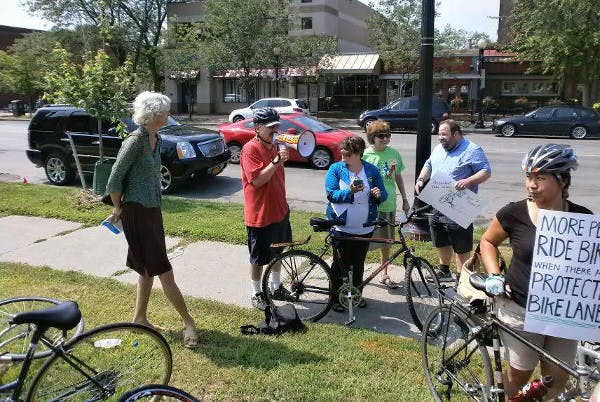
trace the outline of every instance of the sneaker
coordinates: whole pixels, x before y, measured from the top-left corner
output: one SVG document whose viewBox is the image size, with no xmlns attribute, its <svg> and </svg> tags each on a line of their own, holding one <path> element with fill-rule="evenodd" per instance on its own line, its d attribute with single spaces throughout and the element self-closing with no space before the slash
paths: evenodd
<svg viewBox="0 0 600 402">
<path fill-rule="evenodd" d="M 271 295 L 272 299 L 282 301 L 294 301 L 294 299 L 292 296 L 291 292 L 286 289 L 283 285 L 280 285 L 277 289 L 271 292 Z"/>
<path fill-rule="evenodd" d="M 255 295 L 251 297 L 251 300 L 252 306 L 262 311 L 266 310 L 267 303 L 262 293 L 256 293 Z"/>
<path fill-rule="evenodd" d="M 449 271 L 444 271 L 438 268 L 434 270 L 434 271 L 439 283 L 446 282 L 453 282 L 454 278 L 451 272 Z"/>
</svg>

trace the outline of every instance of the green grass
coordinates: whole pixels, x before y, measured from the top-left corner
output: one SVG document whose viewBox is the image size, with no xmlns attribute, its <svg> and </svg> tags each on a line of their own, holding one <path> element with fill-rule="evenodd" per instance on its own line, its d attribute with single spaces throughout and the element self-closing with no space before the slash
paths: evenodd
<svg viewBox="0 0 600 402">
<path fill-rule="evenodd" d="M 380 334 L 367 330 L 324 324 L 310 324 L 307 333 L 276 337 L 244 337 L 239 334 L 239 325 L 260 322 L 261 312 L 189 297 L 188 302 L 201 330 L 202 346 L 193 352 L 181 347 L 181 322 L 160 291 L 151 296 L 150 320 L 168 328 L 165 334 L 174 351 L 174 371 L 171 383 L 207 400 L 388 400 L 415 401 L 430 400 L 421 365 L 420 343 L 413 339 Z M 39 295 L 79 301 L 88 328 L 104 323 L 130 320 L 134 305 L 135 287 L 112 280 L 18 264 L 0 263 L 0 298 L 18 295 Z M 111 208 L 98 202 L 88 193 L 78 189 L 35 185 L 0 183 L 0 216 L 24 215 L 63 219 L 82 223 L 87 226 L 98 225 L 111 212 Z M 243 223 L 243 206 L 239 204 L 198 201 L 166 196 L 163 200 L 162 212 L 167 235 L 182 237 L 182 244 L 205 240 L 219 241 L 236 244 L 246 244 L 246 230 Z M 312 212 L 292 211 L 291 222 L 295 240 L 305 239 L 310 235 L 312 240 L 305 248 L 315 252 L 322 247 L 325 234 L 313 232 L 308 223 L 310 217 L 319 215 Z M 409 241 L 417 253 L 436 265 L 437 253 L 428 242 Z M 372 251 L 368 257 L 370 262 L 379 261 L 379 251 Z M 477 229 L 475 235 L 477 241 L 485 229 Z"/>
<path fill-rule="evenodd" d="M 181 346 L 181 321 L 161 292 L 154 292 L 151 297 L 150 320 L 167 328 L 164 334 L 173 349 L 174 369 L 171 384 L 189 391 L 205 400 L 231 401 L 284 400 L 328 401 L 339 400 L 415 401 L 430 400 L 421 365 L 420 343 L 412 339 L 330 324 L 309 324 L 308 332 L 274 337 L 239 335 L 239 325 L 258 322 L 261 318 L 261 312 L 188 297 L 188 305 L 197 322 L 201 336 L 201 347 L 192 351 Z M 0 263 L 0 298 L 19 295 L 38 295 L 77 301 L 83 313 L 87 329 L 105 323 L 130 320 L 134 307 L 135 287 L 112 280 L 14 263 Z"/>
<path fill-rule="evenodd" d="M 0 216 L 17 215 L 24 215 L 63 219 L 82 223 L 88 226 L 97 225 L 109 215 L 112 209 L 98 201 L 87 192 L 79 189 L 28 184 L 0 183 Z M 243 222 L 243 204 L 191 200 L 170 196 L 164 196 L 162 209 L 166 235 L 182 237 L 184 244 L 195 241 L 209 240 L 237 244 L 246 244 L 246 229 Z M 317 252 L 322 248 L 325 233 L 314 233 L 308 223 L 311 216 L 324 216 L 318 213 L 293 210 L 290 216 L 294 240 L 303 240 L 311 235 L 311 242 L 302 248 Z M 435 264 L 437 260 L 437 253 L 428 242 L 409 241 L 410 245 L 415 248 L 417 254 L 422 256 Z M 368 261 L 373 262 L 379 261 L 379 251 L 369 252 Z M 476 237 L 481 235 L 483 229 L 477 229 Z"/>
</svg>

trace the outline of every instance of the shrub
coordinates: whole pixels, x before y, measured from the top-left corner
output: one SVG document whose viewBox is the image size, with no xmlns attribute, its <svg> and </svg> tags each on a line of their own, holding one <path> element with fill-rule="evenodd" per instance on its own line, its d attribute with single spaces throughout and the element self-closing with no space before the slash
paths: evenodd
<svg viewBox="0 0 600 402">
<path fill-rule="evenodd" d="M 529 100 L 525 97 L 519 97 L 514 100 L 515 105 L 522 106 L 524 106 L 528 104 L 529 102 Z"/>
<path fill-rule="evenodd" d="M 552 98 L 554 99 L 550 99 L 547 103 L 549 105 L 561 105 L 566 103 L 561 99 L 559 98 Z"/>
<path fill-rule="evenodd" d="M 490 107 L 494 107 L 498 106 L 498 103 L 496 99 L 490 96 L 486 96 L 482 101 L 485 106 L 489 108 Z"/>
</svg>

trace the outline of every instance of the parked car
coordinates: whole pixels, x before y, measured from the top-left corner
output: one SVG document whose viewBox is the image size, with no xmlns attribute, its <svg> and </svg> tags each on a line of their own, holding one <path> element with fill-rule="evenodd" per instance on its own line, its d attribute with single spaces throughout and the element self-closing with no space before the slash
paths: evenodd
<svg viewBox="0 0 600 402">
<path fill-rule="evenodd" d="M 327 169 L 333 162 L 341 160 L 339 145 L 343 138 L 354 135 L 350 132 L 332 127 L 318 120 L 302 114 L 289 114 L 280 116 L 280 131 L 295 134 L 300 134 L 306 130 L 310 130 L 315 134 L 316 142 L 316 147 L 314 152 L 307 158 L 302 158 L 296 150 L 290 148 L 290 161 L 294 161 L 309 162 L 315 169 Z M 221 124 L 218 128 L 231 152 L 231 163 L 239 163 L 241 150 L 242 146 L 256 136 L 252 119 L 251 118 L 238 122 Z"/>
<path fill-rule="evenodd" d="M 380 109 L 366 111 L 360 114 L 358 121 L 358 125 L 366 129 L 370 123 L 378 119 L 386 121 L 390 124 L 391 129 L 416 130 L 417 126 L 418 110 L 419 100 L 418 96 L 412 96 L 394 100 L 387 105 Z M 442 98 L 432 97 L 432 117 L 431 130 L 432 134 L 436 134 L 441 121 L 448 119 L 450 114 L 448 104 Z"/>
<path fill-rule="evenodd" d="M 554 106 L 547 106 L 536 109 L 524 115 L 511 116 L 499 118 L 494 121 L 492 127 L 493 131 L 501 134 L 506 137 L 512 137 L 518 134 L 527 135 L 560 135 L 569 136 L 576 139 L 581 139 L 600 133 L 600 116 L 594 109 L 582 106 L 562 105 L 556 105 Z"/>
<path fill-rule="evenodd" d="M 268 107 L 272 107 L 281 114 L 284 113 L 302 113 L 308 115 L 309 113 L 309 107 L 307 101 L 302 99 L 276 98 L 265 98 L 255 102 L 248 107 L 234 110 L 229 114 L 229 122 L 235 122 L 249 118 L 253 116 L 253 110 L 259 108 Z"/>
<path fill-rule="evenodd" d="M 52 184 L 61 186 L 70 184 L 74 180 L 76 173 L 76 164 L 66 131 L 70 132 L 80 161 L 83 174 L 93 174 L 95 164 L 99 159 L 99 136 L 97 130 L 97 120 L 87 113 L 84 109 L 61 105 L 40 108 L 33 117 L 28 128 L 29 148 L 26 153 L 30 161 L 39 166 L 44 167 L 48 179 Z M 218 132 L 181 124 L 169 116 L 167 125 L 159 130 L 162 141 L 160 152 L 162 161 L 161 176 L 161 187 L 164 193 L 172 190 L 179 182 L 199 176 L 220 174 L 226 166 L 230 157 L 230 153 Z M 105 122 L 103 126 L 103 144 L 104 156 L 109 159 L 115 159 L 123 139 L 115 132 L 116 123 Z M 138 127 L 129 116 L 121 120 L 126 124 L 127 132 L 131 132 Z"/>
</svg>

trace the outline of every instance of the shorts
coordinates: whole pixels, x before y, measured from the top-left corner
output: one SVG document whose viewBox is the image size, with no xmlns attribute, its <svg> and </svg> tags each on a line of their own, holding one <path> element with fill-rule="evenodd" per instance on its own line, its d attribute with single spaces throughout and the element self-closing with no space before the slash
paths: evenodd
<svg viewBox="0 0 600 402">
<path fill-rule="evenodd" d="M 570 365 L 574 364 L 577 347 L 577 341 L 523 331 L 523 326 L 525 314 L 525 308 L 519 305 L 512 300 L 505 297 L 496 297 L 497 315 L 498 319 L 532 343 L 542 348 L 553 356 Z M 511 336 L 504 331 L 500 331 L 500 335 L 501 341 L 504 347 L 504 358 L 511 367 L 523 371 L 527 371 L 534 370 L 540 359 L 539 354 Z"/>
<path fill-rule="evenodd" d="M 440 211 L 436 211 L 429 219 L 431 238 L 433 246 L 439 248 L 451 246 L 454 252 L 461 254 L 471 252 L 473 248 L 473 227 L 472 223 L 467 229 L 465 229 L 439 212 Z"/>
<path fill-rule="evenodd" d="M 268 264 L 273 258 L 275 254 L 279 253 L 282 249 L 272 249 L 270 244 L 277 243 L 288 242 L 292 241 L 292 233 L 289 221 L 289 212 L 280 223 L 274 223 L 265 227 L 247 227 L 248 248 L 250 255 L 249 261 L 251 265 L 261 266 Z"/>
<path fill-rule="evenodd" d="M 372 237 L 376 238 L 380 238 L 395 239 L 395 235 L 396 227 L 392 226 L 387 226 L 383 227 L 380 227 L 374 230 Z M 378 212 L 378 219 L 382 219 L 386 220 L 390 222 L 395 222 L 396 216 L 395 210 L 394 212 Z M 385 246 L 389 247 L 391 246 L 383 243 L 370 243 L 369 250 L 379 249 Z"/>
</svg>

